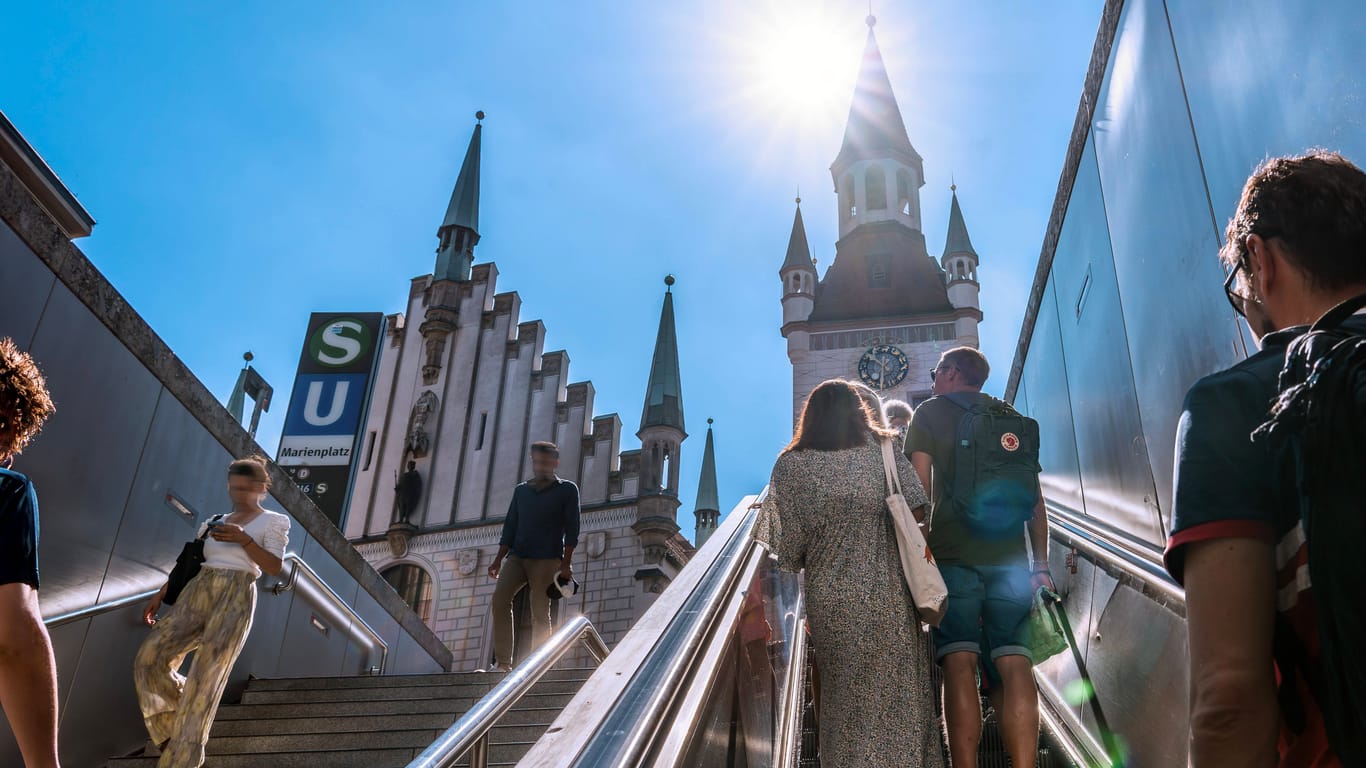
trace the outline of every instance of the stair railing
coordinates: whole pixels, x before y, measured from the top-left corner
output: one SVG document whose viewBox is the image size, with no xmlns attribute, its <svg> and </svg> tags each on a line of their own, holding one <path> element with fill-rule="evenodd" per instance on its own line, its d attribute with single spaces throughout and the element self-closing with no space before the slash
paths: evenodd
<svg viewBox="0 0 1366 768">
<path fill-rule="evenodd" d="M 268 590 L 277 596 L 291 590 L 296 591 L 311 607 L 320 612 L 336 625 L 343 628 L 348 637 L 366 652 L 362 660 L 362 670 L 371 675 L 382 675 L 386 669 L 388 646 L 381 636 L 300 557 L 293 552 L 285 554 L 283 560 L 289 572 L 287 579 L 273 585 Z M 378 665 L 366 666 L 372 658 L 378 656 Z"/>
<path fill-rule="evenodd" d="M 586 617 L 578 616 L 569 620 L 540 647 L 518 666 L 409 764 L 407 768 L 448 768 L 468 752 L 471 768 L 486 768 L 489 754 L 489 733 L 501 718 L 526 695 L 565 654 L 580 644 L 601 664 L 609 652 L 600 635 Z"/>
</svg>

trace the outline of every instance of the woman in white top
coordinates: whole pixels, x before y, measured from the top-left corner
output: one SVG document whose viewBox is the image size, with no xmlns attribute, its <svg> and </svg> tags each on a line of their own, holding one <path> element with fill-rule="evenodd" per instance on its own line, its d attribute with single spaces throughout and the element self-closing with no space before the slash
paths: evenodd
<svg viewBox="0 0 1366 768">
<path fill-rule="evenodd" d="M 204 746 L 231 669 L 249 634 L 256 598 L 256 581 L 264 571 L 275 576 L 281 574 L 290 525 L 288 516 L 261 508 L 270 486 L 265 458 L 255 457 L 231 462 L 228 471 L 228 489 L 233 511 L 212 525 L 201 525 L 199 535 L 208 534 L 204 546 L 205 560 L 199 574 L 186 585 L 176 603 L 162 620 L 155 619 L 167 588 L 152 599 L 144 613 L 144 621 L 154 628 L 137 653 L 134 675 L 139 701 L 152 744 L 160 753 L 159 768 L 198 768 L 204 761 Z M 178 673 L 185 657 L 190 651 L 197 651 L 188 675 Z"/>
</svg>

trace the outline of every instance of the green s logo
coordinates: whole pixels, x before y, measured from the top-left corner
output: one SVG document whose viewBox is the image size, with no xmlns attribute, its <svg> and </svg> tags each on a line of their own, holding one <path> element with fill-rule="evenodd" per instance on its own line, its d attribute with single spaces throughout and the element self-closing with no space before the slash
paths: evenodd
<svg viewBox="0 0 1366 768">
<path fill-rule="evenodd" d="M 340 318 L 330 322 L 316 330 L 309 341 L 308 349 L 309 355 L 315 362 L 327 367 L 343 367 L 353 363 L 369 350 L 373 341 L 371 330 L 361 321 L 351 318 Z"/>
</svg>

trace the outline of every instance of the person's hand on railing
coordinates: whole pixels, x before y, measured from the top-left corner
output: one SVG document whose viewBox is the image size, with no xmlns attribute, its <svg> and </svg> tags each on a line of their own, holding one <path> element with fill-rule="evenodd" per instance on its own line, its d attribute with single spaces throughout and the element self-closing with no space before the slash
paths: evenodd
<svg viewBox="0 0 1366 768">
<path fill-rule="evenodd" d="M 152 597 L 143 612 L 142 620 L 145 625 L 151 627 L 157 623 L 156 615 L 162 604 L 166 589 L 164 585 L 163 588 Z"/>
</svg>

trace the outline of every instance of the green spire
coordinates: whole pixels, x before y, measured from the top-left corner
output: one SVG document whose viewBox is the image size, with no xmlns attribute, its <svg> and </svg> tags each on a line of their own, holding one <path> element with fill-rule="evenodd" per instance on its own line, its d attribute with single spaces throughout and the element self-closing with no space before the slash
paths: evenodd
<svg viewBox="0 0 1366 768">
<path fill-rule="evenodd" d="M 962 253 L 978 256 L 971 243 L 956 193 L 956 185 L 950 187 L 953 191 L 950 217 L 947 236 L 943 256 Z"/>
<path fill-rule="evenodd" d="M 439 240 L 434 278 L 438 280 L 468 280 L 473 259 L 473 247 L 479 241 L 478 223 L 481 141 L 482 123 L 477 123 L 475 127 L 443 221 L 437 232 Z M 481 121 L 485 114 L 481 111 L 476 113 L 477 119 Z"/>
<path fill-rule="evenodd" d="M 641 429 L 657 426 L 669 426 L 684 431 L 680 373 L 672 296 L 671 290 L 666 290 L 654 351 L 646 397 L 641 423 Z M 666 286 L 671 287 L 674 283 L 673 275 L 665 277 Z"/>
<path fill-rule="evenodd" d="M 797 196 L 796 200 L 797 206 L 785 260 L 779 272 L 794 268 L 814 270 L 810 249 L 804 227 L 800 206 L 801 198 Z"/>
<path fill-rule="evenodd" d="M 712 423 L 713 419 L 709 419 L 702 466 L 695 507 L 698 512 L 709 511 L 719 513 L 719 497 L 715 461 Z"/>
</svg>

